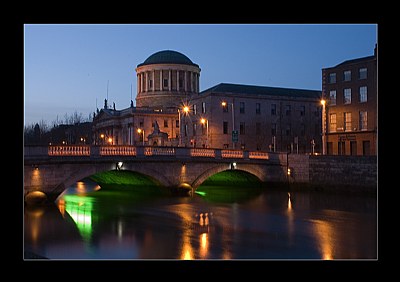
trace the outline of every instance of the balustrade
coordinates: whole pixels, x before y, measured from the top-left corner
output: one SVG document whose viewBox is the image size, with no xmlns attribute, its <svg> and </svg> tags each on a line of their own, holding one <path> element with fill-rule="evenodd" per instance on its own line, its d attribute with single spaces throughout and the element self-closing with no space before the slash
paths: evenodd
<svg viewBox="0 0 400 282">
<path fill-rule="evenodd" d="M 267 152 L 255 151 L 247 151 L 223 149 L 193 148 L 156 147 L 144 147 L 143 150 L 138 152 L 135 146 L 127 145 L 115 145 L 97 146 L 91 151 L 91 145 L 52 145 L 48 147 L 48 156 L 88 156 L 92 155 L 109 156 L 135 156 L 139 155 L 150 156 L 178 156 L 176 150 L 184 150 L 179 152 L 179 156 L 189 156 L 194 158 L 199 157 L 220 158 L 247 159 L 269 160 L 269 155 Z M 27 152 L 31 152 L 28 149 Z"/>
</svg>

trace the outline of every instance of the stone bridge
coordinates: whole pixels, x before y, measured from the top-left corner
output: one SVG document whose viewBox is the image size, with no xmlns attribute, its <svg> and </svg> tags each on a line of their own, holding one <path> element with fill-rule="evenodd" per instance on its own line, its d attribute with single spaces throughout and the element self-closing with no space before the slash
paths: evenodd
<svg viewBox="0 0 400 282">
<path fill-rule="evenodd" d="M 64 146 L 24 146 L 24 198 L 32 192 L 45 194 L 47 200 L 54 201 L 64 190 L 80 180 L 96 173 L 118 169 L 138 172 L 150 177 L 167 188 L 186 187 L 194 190 L 211 176 L 222 171 L 234 169 L 245 171 L 254 175 L 264 182 L 282 182 L 287 180 L 287 170 L 288 166 L 286 153 L 275 153 L 255 151 L 176 147 L 152 147 L 118 146 L 62 145 Z"/>
</svg>

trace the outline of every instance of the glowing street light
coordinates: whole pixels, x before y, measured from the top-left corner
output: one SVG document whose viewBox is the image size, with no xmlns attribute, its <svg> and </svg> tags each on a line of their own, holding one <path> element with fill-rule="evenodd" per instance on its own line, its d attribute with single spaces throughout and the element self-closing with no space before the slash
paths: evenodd
<svg viewBox="0 0 400 282">
<path fill-rule="evenodd" d="M 326 107 L 325 109 L 326 102 L 323 98 L 320 102 L 321 102 L 322 108 L 322 154 L 325 155 L 326 155 Z"/>
<path fill-rule="evenodd" d="M 204 118 L 201 118 L 200 122 L 202 123 L 200 124 L 206 125 L 206 140 L 207 140 L 206 142 L 208 146 L 209 133 L 209 129 L 208 120 Z"/>
<path fill-rule="evenodd" d="M 143 128 L 143 130 L 139 128 L 138 127 L 137 132 L 140 134 L 142 134 L 142 143 L 143 147 L 144 145 L 145 139 L 144 141 L 145 137 L 145 132 Z"/>
<path fill-rule="evenodd" d="M 236 132 L 235 126 L 234 111 L 234 104 L 232 101 L 231 105 L 232 109 L 232 135 L 233 137 L 233 132 Z M 222 107 L 225 108 L 228 106 L 228 105 L 226 101 L 222 101 L 221 104 Z M 235 144 L 236 142 L 232 140 L 233 145 L 233 149 L 235 149 Z"/>
<path fill-rule="evenodd" d="M 181 119 L 182 121 L 181 116 L 181 109 L 178 108 L 178 112 L 179 126 L 179 131 L 180 129 L 179 136 L 179 146 L 181 146 L 182 142 L 182 134 L 181 134 L 182 132 Z M 183 113 L 187 115 L 189 114 L 190 110 L 189 106 L 185 105 L 184 105 L 182 109 Z"/>
</svg>

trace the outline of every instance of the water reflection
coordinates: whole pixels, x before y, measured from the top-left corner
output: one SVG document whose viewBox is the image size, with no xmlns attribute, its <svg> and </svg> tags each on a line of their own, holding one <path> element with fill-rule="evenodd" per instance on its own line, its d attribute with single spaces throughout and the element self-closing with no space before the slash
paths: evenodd
<svg viewBox="0 0 400 282">
<path fill-rule="evenodd" d="M 95 184 L 83 181 L 65 192 L 56 202 L 54 206 L 37 208 L 26 207 L 24 213 L 25 248 L 40 255 L 53 259 L 176 259 L 180 260 L 219 259 L 371 259 L 377 258 L 376 199 L 372 197 L 359 197 L 295 192 L 263 191 L 254 196 L 232 202 L 224 200 L 220 202 L 207 200 L 207 195 L 188 197 L 145 197 L 121 191 L 100 191 Z"/>
</svg>

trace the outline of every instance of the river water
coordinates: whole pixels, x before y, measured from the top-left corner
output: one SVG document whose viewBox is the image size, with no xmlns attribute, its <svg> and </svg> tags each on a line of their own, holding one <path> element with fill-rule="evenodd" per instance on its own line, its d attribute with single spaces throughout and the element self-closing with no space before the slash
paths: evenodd
<svg viewBox="0 0 400 282">
<path fill-rule="evenodd" d="M 40 207 L 24 206 L 24 251 L 44 258 L 58 260 L 242 260 L 378 260 L 378 247 L 377 196 L 330 194 L 319 192 L 289 192 L 266 189 L 251 196 L 241 197 L 233 194 L 222 198 L 196 194 L 192 196 L 152 196 L 141 195 L 127 191 L 106 191 L 90 181 L 80 181 L 65 191 L 52 206 Z"/>
</svg>

